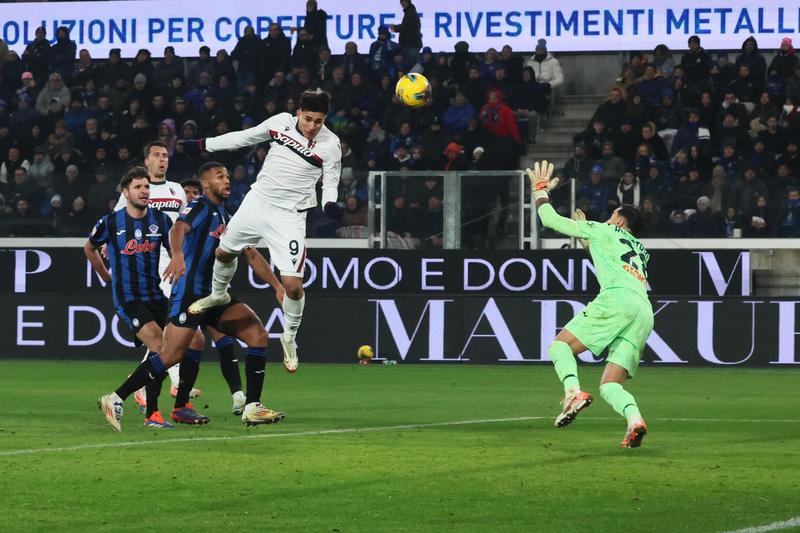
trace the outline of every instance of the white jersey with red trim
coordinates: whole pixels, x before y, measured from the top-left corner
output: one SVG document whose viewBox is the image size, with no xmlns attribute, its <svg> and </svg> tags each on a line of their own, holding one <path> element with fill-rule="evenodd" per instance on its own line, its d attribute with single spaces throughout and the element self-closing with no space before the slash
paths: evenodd
<svg viewBox="0 0 800 533">
<path fill-rule="evenodd" d="M 337 200 L 337 192 L 341 171 L 341 150 L 339 137 L 324 125 L 314 140 L 310 141 L 299 131 L 297 117 L 287 113 L 280 113 L 269 118 L 257 126 L 242 131 L 232 132 L 205 140 L 205 149 L 209 152 L 233 150 L 269 141 L 271 146 L 262 168 L 252 189 L 253 193 L 279 207 L 296 210 L 308 209 L 317 205 L 315 187 L 321 177 L 323 184 L 322 204 Z"/>
</svg>

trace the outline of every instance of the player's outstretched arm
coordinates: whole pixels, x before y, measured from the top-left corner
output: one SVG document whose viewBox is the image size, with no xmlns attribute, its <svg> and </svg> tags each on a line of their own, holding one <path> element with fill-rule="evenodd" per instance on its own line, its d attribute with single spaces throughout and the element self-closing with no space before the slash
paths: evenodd
<svg viewBox="0 0 800 533">
<path fill-rule="evenodd" d="M 179 145 L 188 156 L 200 155 L 206 152 L 214 152 L 234 150 L 262 143 L 271 139 L 269 132 L 270 126 L 267 124 L 270 119 L 268 119 L 259 125 L 244 130 L 231 132 L 220 136 L 201 139 L 195 139 L 179 141 Z"/>
<path fill-rule="evenodd" d="M 183 243 L 186 234 L 191 231 L 191 225 L 178 219 L 169 231 L 169 238 L 171 258 L 162 275 L 162 279 L 169 281 L 171 283 L 175 283 L 185 274 L 186 270 L 185 262 L 183 252 Z"/>
<path fill-rule="evenodd" d="M 263 281 L 269 284 L 275 291 L 278 302 L 282 304 L 285 293 L 285 289 L 275 275 L 272 269 L 260 252 L 254 247 L 245 249 L 245 254 L 249 264 L 256 275 Z"/>
<path fill-rule="evenodd" d="M 549 194 L 558 184 L 560 178 L 553 178 L 554 165 L 546 161 L 536 162 L 533 169 L 527 168 L 526 172 L 530 180 L 536 207 L 543 225 L 560 233 L 572 237 L 587 238 L 582 224 L 568 218 L 560 216 L 549 203 Z"/>
<path fill-rule="evenodd" d="M 83 247 L 85 255 L 92 266 L 92 267 L 103 280 L 108 284 L 111 280 L 111 276 L 97 248 L 88 239 Z"/>
</svg>

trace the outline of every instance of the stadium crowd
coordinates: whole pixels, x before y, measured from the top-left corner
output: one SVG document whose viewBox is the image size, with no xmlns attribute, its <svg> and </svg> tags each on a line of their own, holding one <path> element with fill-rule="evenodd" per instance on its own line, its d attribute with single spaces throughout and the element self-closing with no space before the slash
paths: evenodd
<svg viewBox="0 0 800 533">
<path fill-rule="evenodd" d="M 451 53 L 435 54 L 422 43 L 419 18 L 411 1 L 403 0 L 403 23 L 381 28 L 367 52 L 347 41 L 343 55 L 333 56 L 328 46 L 324 11 L 309 0 L 304 27 L 283 29 L 274 23 L 263 39 L 249 26 L 231 52 L 200 47 L 197 59 L 179 58 L 171 47 L 163 49 L 163 59 L 153 60 L 151 51 L 143 48 L 129 61 L 115 48 L 101 61 L 77 46 L 63 27 L 52 43 L 42 27 L 21 55 L 9 50 L 0 70 L 0 236 L 84 236 L 97 218 L 114 207 L 120 173 L 142 160 L 142 146 L 159 139 L 170 148 L 169 180 L 188 180 L 203 161 L 184 152 L 180 140 L 211 136 L 250 127 L 281 111 L 295 112 L 300 92 L 317 87 L 330 93 L 333 105 L 326 125 L 341 137 L 343 158 L 339 200 L 346 213 L 341 221 L 330 220 L 318 210 L 310 212 L 309 236 L 365 236 L 367 173 L 372 170 L 514 170 L 528 145 L 536 142 L 537 117 L 548 110 L 553 91 L 565 81 L 559 64 L 541 38 L 530 56 L 515 54 L 509 46 L 476 54 L 462 40 Z M 632 203 L 643 211 L 647 236 L 797 236 L 800 211 L 797 105 L 800 91 L 800 67 L 788 38 L 768 67 L 754 40 L 749 38 L 734 63 L 721 53 L 714 61 L 694 37 L 680 62 L 661 44 L 650 57 L 634 53 L 586 130 L 575 136 L 575 155 L 564 165 L 563 177 L 579 180 L 579 205 L 592 219 L 602 219 L 620 202 Z M 387 230 L 418 245 L 441 246 L 443 191 L 438 178 L 391 181 Z M 266 144 L 247 151 L 213 154 L 231 171 L 233 194 L 227 209 L 234 212 L 256 178 L 270 147 Z M 425 73 L 432 85 L 432 105 L 415 109 L 402 105 L 393 92 L 396 79 L 411 70 Z M 478 218 L 509 194 L 505 183 L 483 182 L 465 190 L 464 219 Z M 293 47 L 287 33 L 298 35 Z"/>
<path fill-rule="evenodd" d="M 731 237 L 800 236 L 800 112 L 800 63 L 790 38 L 784 37 L 769 64 L 752 36 L 743 41 L 741 52 L 733 58 L 723 51 L 713 56 L 702 48 L 699 37 L 692 36 L 679 62 L 665 45 L 658 45 L 650 55 L 634 52 L 609 90 L 607 99 L 598 107 L 586 129 L 575 136 L 574 155 L 563 168 L 563 176 L 578 179 L 578 206 L 593 220 L 605 220 L 613 207 L 628 202 L 639 208 L 646 226 L 641 236 L 700 237 Z"/>
<path fill-rule="evenodd" d="M 333 57 L 327 43 L 323 12 L 313 0 L 308 2 L 305 26 L 284 30 L 274 23 L 263 40 L 249 27 L 230 52 L 201 47 L 197 58 L 189 61 L 176 56 L 171 46 L 163 51 L 164 58 L 154 62 L 148 49 L 141 49 L 131 61 L 122 58 L 119 49 L 111 50 L 107 59 L 99 62 L 84 49 L 78 51 L 66 28 L 60 28 L 53 44 L 42 27 L 21 55 L 9 50 L 0 75 L 0 233 L 10 236 L 84 236 L 97 218 L 114 206 L 119 177 L 125 169 L 142 161 L 142 146 L 156 138 L 168 144 L 170 156 L 169 180 L 178 181 L 191 177 L 201 161 L 184 153 L 180 140 L 217 135 L 250 127 L 279 112 L 295 113 L 300 92 L 319 87 L 332 95 L 332 108 L 327 124 L 342 139 L 343 167 L 340 202 L 346 209 L 344 220 L 337 223 L 316 211 L 309 232 L 315 236 L 334 236 L 339 226 L 362 226 L 366 217 L 366 173 L 371 170 L 515 169 L 524 145 L 516 119 L 524 121 L 546 107 L 550 85 L 536 80 L 537 74 L 508 48 L 487 51 L 479 62 L 464 41 L 457 44 L 453 54 L 433 54 L 430 48 L 422 47 L 419 18 L 412 3 L 406 1 L 402 24 L 380 28 L 368 52 L 359 50 L 354 42 L 346 42 L 344 55 Z M 441 232 L 441 183 L 425 184 L 421 181 L 398 192 L 389 223 L 397 234 L 424 239 Z M 266 145 L 244 152 L 213 155 L 231 169 L 234 193 L 227 207 L 234 212 L 259 171 L 270 146 Z M 394 93 L 395 80 L 413 68 L 426 74 L 432 85 L 432 104 L 419 110 L 401 105 Z M 293 48 L 287 32 L 299 34 Z"/>
</svg>

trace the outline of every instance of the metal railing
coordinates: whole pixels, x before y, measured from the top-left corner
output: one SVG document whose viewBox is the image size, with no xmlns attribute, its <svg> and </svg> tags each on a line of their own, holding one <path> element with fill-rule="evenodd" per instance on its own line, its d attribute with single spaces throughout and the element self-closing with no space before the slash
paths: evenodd
<svg viewBox="0 0 800 533">
<path fill-rule="evenodd" d="M 462 231 L 464 227 L 486 216 L 497 216 L 501 210 L 515 211 L 517 222 L 517 236 L 516 243 L 518 249 L 535 249 L 540 247 L 537 219 L 530 194 L 527 176 L 520 169 L 509 171 L 373 171 L 368 174 L 368 231 L 371 247 L 386 248 L 388 235 L 387 224 L 387 215 L 394 201 L 390 192 L 393 183 L 403 180 L 406 184 L 411 180 L 429 178 L 441 180 L 442 186 L 442 249 L 460 249 L 462 245 Z M 508 179 L 509 193 L 508 198 L 516 197 L 514 201 L 509 201 L 507 205 L 501 205 L 493 212 L 486 213 L 475 219 L 462 221 L 463 207 L 462 185 L 466 178 Z M 503 182 L 498 182 L 499 186 L 503 187 Z"/>
</svg>

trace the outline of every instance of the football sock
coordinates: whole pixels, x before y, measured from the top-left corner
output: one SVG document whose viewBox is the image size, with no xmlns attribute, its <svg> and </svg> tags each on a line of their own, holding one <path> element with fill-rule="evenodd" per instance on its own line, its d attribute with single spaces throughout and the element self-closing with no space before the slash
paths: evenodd
<svg viewBox="0 0 800 533">
<path fill-rule="evenodd" d="M 216 258 L 213 266 L 212 289 L 212 295 L 218 298 L 222 296 L 227 290 L 236 270 L 238 263 L 238 259 L 234 258 L 232 262 L 225 263 Z"/>
<path fill-rule="evenodd" d="M 635 399 L 632 394 L 625 390 L 620 383 L 613 382 L 609 382 L 600 386 L 600 393 L 602 398 L 619 414 L 627 419 L 629 427 L 635 423 L 641 421 L 642 418 Z"/>
<path fill-rule="evenodd" d="M 569 396 L 579 391 L 580 387 L 578 376 L 577 362 L 569 345 L 561 341 L 555 340 L 549 347 L 548 354 L 554 365 L 555 370 L 564 387 L 565 392 L 565 396 Z"/>
<path fill-rule="evenodd" d="M 249 404 L 255 402 L 259 402 L 263 386 L 265 376 L 266 356 L 266 347 L 248 347 L 246 350 L 245 371 L 247 379 L 246 403 Z"/>
<path fill-rule="evenodd" d="M 220 368 L 223 376 L 227 383 L 232 394 L 242 390 L 242 385 L 238 362 L 235 351 L 235 346 L 236 342 L 232 337 L 226 336 L 216 341 L 216 346 L 220 356 Z"/>
<path fill-rule="evenodd" d="M 298 300 L 291 299 L 287 294 L 283 300 L 282 307 L 284 315 L 285 327 L 283 335 L 285 340 L 293 340 L 295 337 L 301 321 L 303 313 L 305 301 L 305 294 Z"/>
<path fill-rule="evenodd" d="M 146 418 L 148 418 L 155 412 L 159 410 L 158 403 L 159 396 L 161 391 L 163 382 L 166 376 L 161 374 L 157 379 L 149 381 L 145 387 L 147 404 L 146 407 Z"/>
<path fill-rule="evenodd" d="M 189 348 L 185 351 L 180 370 L 180 381 L 175 402 L 175 408 L 180 408 L 185 407 L 189 400 L 190 393 L 196 381 L 198 375 L 202 351 Z"/>
<path fill-rule="evenodd" d="M 115 392 L 123 401 L 137 390 L 145 386 L 151 381 L 156 379 L 166 373 L 166 368 L 159 355 L 154 353 L 145 361 L 139 364 L 137 368 Z"/>
<path fill-rule="evenodd" d="M 180 364 L 175 364 L 167 370 L 170 379 L 171 385 L 177 388 L 179 384 L 180 380 Z"/>
</svg>

